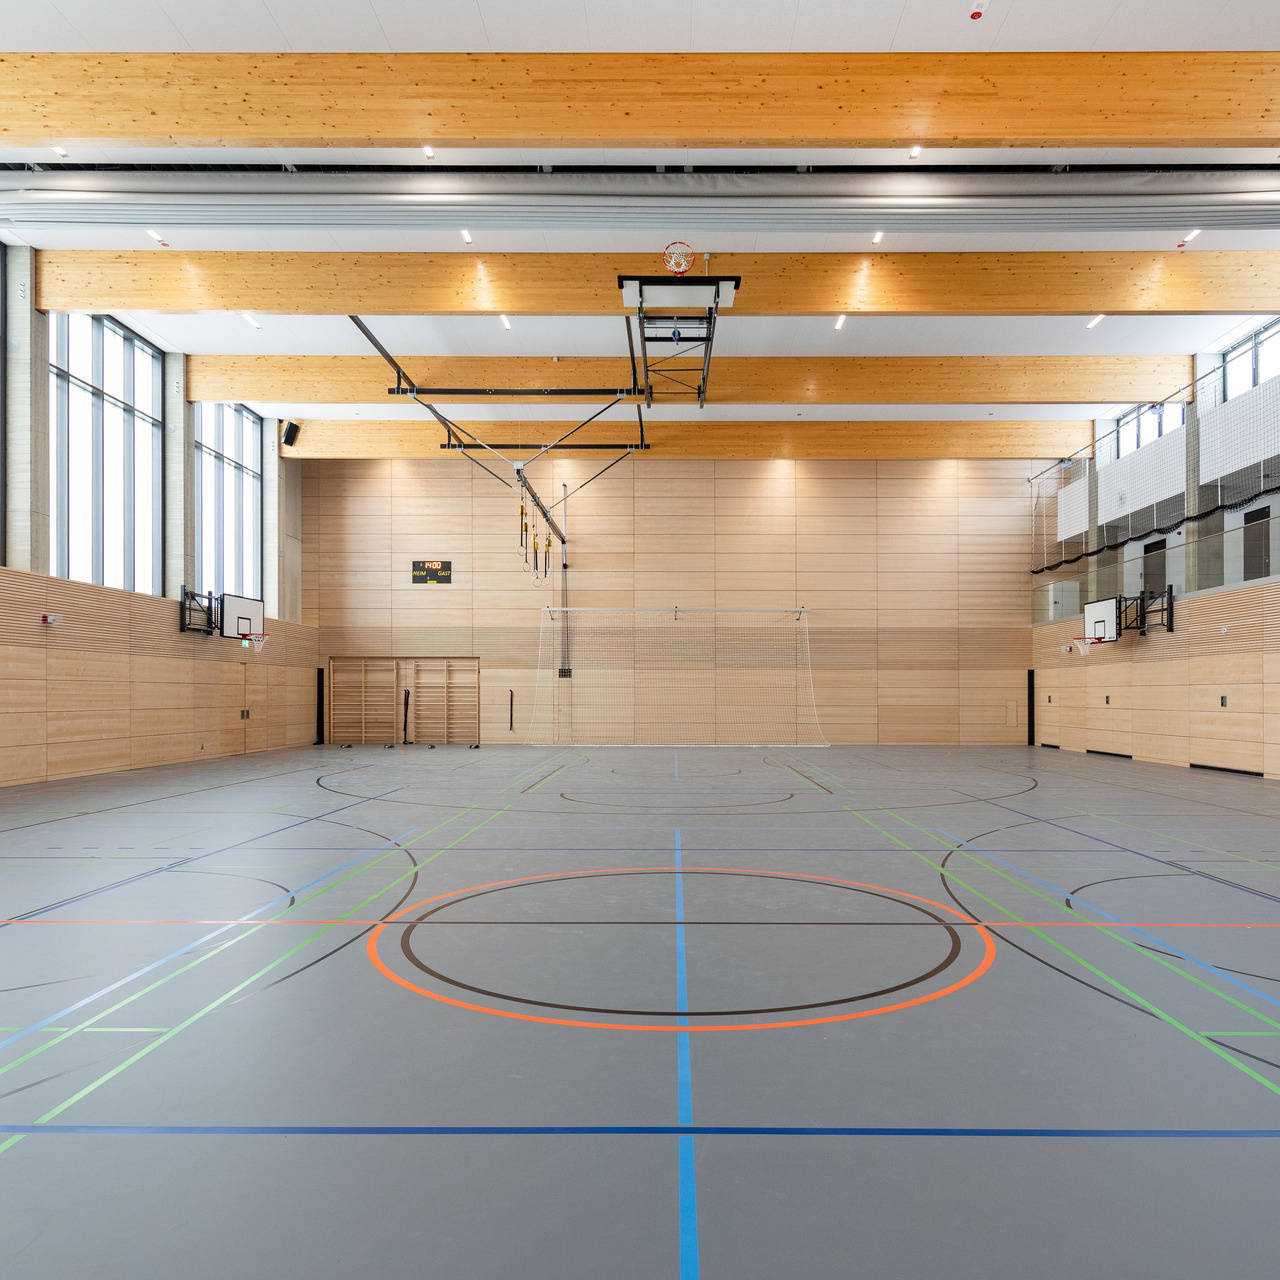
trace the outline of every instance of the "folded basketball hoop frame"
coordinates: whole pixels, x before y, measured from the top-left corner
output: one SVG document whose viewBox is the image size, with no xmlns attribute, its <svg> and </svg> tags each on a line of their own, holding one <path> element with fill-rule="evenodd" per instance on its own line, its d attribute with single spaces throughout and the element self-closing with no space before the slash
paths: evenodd
<svg viewBox="0 0 1280 1280">
<path fill-rule="evenodd" d="M 639 368 L 630 315 L 625 316 L 633 379 L 648 408 L 658 399 L 696 397 L 699 408 L 705 406 L 716 325 L 720 305 L 730 306 L 742 279 L 738 276 L 617 276 L 625 307 L 635 307 L 638 336 Z M 669 354 L 660 354 L 669 346 Z"/>
</svg>

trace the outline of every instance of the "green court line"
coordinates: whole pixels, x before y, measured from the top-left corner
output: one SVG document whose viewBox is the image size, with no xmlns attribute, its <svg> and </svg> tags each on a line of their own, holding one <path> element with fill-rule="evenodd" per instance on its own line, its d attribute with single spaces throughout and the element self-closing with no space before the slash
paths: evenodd
<svg viewBox="0 0 1280 1280">
<path fill-rule="evenodd" d="M 1183 969 L 1174 961 L 1115 931 L 1117 927 L 1098 925 L 1095 932 L 1104 934 L 1141 955 L 1186 978 L 1195 985 L 1218 996 L 1228 1003 L 1272 1027 L 1280 1029 L 1280 1022 L 1259 1012 L 1236 998 Z M 1021 890 L 1027 892 L 1064 912 L 1075 915 L 1059 898 L 1018 880 L 1006 870 L 979 859 L 982 851 L 963 848 L 957 850 L 982 869 L 995 873 Z M 894 811 L 888 810 L 907 824 L 948 849 L 952 847 L 951 842 L 912 822 Z"/>
<path fill-rule="evenodd" d="M 1183 969 L 1177 963 L 1126 937 L 1111 927 L 1100 925 L 1095 929 L 1149 960 L 1153 960 L 1268 1026 L 1280 1030 L 1280 1023 Z M 1049 904 L 1059 911 L 1074 914 L 1060 899 L 1017 879 L 1007 870 L 980 859 L 982 851 L 964 845 L 953 851 L 961 853 L 981 869 L 992 872 L 1019 889 Z M 949 850 L 953 849 L 953 842 L 914 822 L 897 811 L 886 808 L 884 812 Z M 960 876 L 939 864 L 928 863 L 942 874 L 952 879 L 1021 923 L 1025 923 L 1010 910 L 969 885 Z M 923 859 L 923 854 L 900 841 L 886 829 L 871 821 L 860 811 L 850 806 L 843 806 L 884 835 Z M 841 789 L 852 795 L 853 791 L 840 780 L 831 775 Z M 1076 958 L 1081 959 L 1047 938 L 1053 945 Z M 1116 980 L 1098 971 L 1100 976 L 1117 985 Z"/>
<path fill-rule="evenodd" d="M 1202 1034 L 1222 1038 L 1257 1037 L 1280 1036 L 1280 1031 L 1234 1031 L 1230 1032 L 1205 1032 Z"/>
<path fill-rule="evenodd" d="M 511 807 L 504 806 L 458 837 L 396 878 L 335 921 L 325 925 L 298 944 L 158 1037 L 140 1050 L 84 1087 L 37 1119 L 35 1124 L 47 1124 L 67 1109 L 119 1075 L 131 1066 L 231 999 L 260 978 L 287 961 L 349 917 L 362 910 L 404 880 L 416 874 L 420 869 L 460 843 Z M 0 1145 L 1 1155 L 25 1135 L 16 1134 Z"/>
<path fill-rule="evenodd" d="M 1277 866 L 1273 863 L 1261 862 L 1246 855 L 1202 843 L 1186 840 L 1159 829 L 1123 821 L 1115 817 L 1072 808 L 1072 813 L 1106 822 L 1110 822 L 1129 829 L 1159 836 L 1172 842 L 1203 851 L 1214 852 L 1269 871 L 1275 871 Z"/>
<path fill-rule="evenodd" d="M 379 858 L 370 863 L 364 863 L 344 876 L 269 918 L 244 929 L 209 951 L 199 954 L 182 966 L 55 1037 L 1 1067 L 0 1076 L 36 1057 L 48 1049 L 82 1031 L 91 1029 L 98 1022 L 256 933 L 260 930 L 294 912 L 340 885 L 379 865 L 399 852 L 471 812 L 474 806 L 425 831 L 418 836 L 390 848 Z"/>
<path fill-rule="evenodd" d="M 956 882 L 990 905 L 1003 912 L 1056 950 L 1070 958 L 1114 988 L 1139 1004 L 1164 1022 L 1178 1030 L 1213 1053 L 1274 1094 L 1280 1097 L 1280 1085 L 1252 1069 L 1229 1052 L 1189 1027 L 1054 939 L 1038 927 L 1024 922 L 1017 914 L 957 876 Z M 899 844 L 934 869 L 945 873 L 945 869 L 930 859 L 919 850 L 915 850 L 851 806 L 843 806 L 847 811 L 852 813 L 862 821 Z M 1116 939 L 1152 958 L 1160 959 L 1122 938 Z M 1279 1026 L 1263 1016 L 1241 1005 L 1246 1011 L 1274 1026 Z M 1211 991 L 1215 990 L 1191 977 L 1191 981 Z M 916 828 L 941 843 L 945 843 L 922 828 Z M 1222 996 L 1226 1000 L 1236 1004 L 1230 997 Z M 902 818 L 910 827 L 915 825 Z"/>
<path fill-rule="evenodd" d="M 531 794 L 539 789 L 543 785 L 572 765 L 574 761 L 571 760 L 566 762 L 540 780 L 528 789 L 528 794 Z"/>
<path fill-rule="evenodd" d="M 509 782 L 499 789 L 499 794 L 504 793 L 537 769 L 551 764 L 569 751 L 569 747 L 564 747 L 553 753 L 540 763 L 519 774 Z M 568 767 L 568 762 L 560 768 Z"/>
<path fill-rule="evenodd" d="M 110 1026 L 108 1027 L 88 1027 L 84 1029 L 91 1032 L 159 1033 L 170 1029 L 163 1027 L 132 1027 Z M 21 1026 L 8 1026 L 0 1028 L 0 1033 L 11 1033 L 25 1029 Z M 49 1027 L 44 1030 L 56 1032 L 67 1031 L 65 1027 Z"/>
</svg>

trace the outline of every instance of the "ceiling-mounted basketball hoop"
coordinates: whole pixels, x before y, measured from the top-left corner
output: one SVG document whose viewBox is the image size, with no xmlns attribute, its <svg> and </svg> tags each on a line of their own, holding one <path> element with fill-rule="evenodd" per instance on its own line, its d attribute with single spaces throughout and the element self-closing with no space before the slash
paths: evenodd
<svg viewBox="0 0 1280 1280">
<path fill-rule="evenodd" d="M 677 240 L 669 243 L 663 251 L 663 262 L 669 272 L 673 275 L 679 277 L 684 276 L 690 269 L 694 260 L 694 251 L 691 245 L 686 242 Z"/>
</svg>

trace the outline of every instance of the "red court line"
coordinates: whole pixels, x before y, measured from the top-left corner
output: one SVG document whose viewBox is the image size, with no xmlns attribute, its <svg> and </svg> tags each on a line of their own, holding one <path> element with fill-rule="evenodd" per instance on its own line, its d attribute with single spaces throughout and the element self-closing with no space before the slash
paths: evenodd
<svg viewBox="0 0 1280 1280">
<path fill-rule="evenodd" d="M 614 868 L 518 878 L 454 890 L 403 908 L 370 932 L 366 942 L 366 954 L 375 968 L 387 978 L 411 992 L 448 1005 L 506 1019 L 565 1027 L 635 1031 L 658 1031 L 697 1034 L 715 1031 L 749 1031 L 809 1026 L 855 1020 L 919 1006 L 941 998 L 970 985 L 990 969 L 996 957 L 996 939 L 967 913 L 921 896 L 866 883 L 812 874 L 769 872 L 773 876 L 812 883 L 838 884 L 873 890 L 907 900 L 923 902 L 976 927 L 983 940 L 983 957 L 974 969 L 942 990 L 895 1003 L 850 1013 L 784 1021 L 709 1025 L 620 1023 L 559 1018 L 506 1011 L 457 999 L 415 984 L 391 970 L 378 953 L 378 940 L 388 925 L 435 902 L 488 889 L 621 872 L 656 872 L 694 874 L 707 872 L 757 874 L 742 868 L 722 867 L 662 867 Z"/>
</svg>

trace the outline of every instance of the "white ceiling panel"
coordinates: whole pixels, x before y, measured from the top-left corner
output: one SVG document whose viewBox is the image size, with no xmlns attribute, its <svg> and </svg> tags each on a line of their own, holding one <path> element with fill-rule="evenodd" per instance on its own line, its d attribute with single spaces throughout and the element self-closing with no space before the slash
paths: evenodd
<svg viewBox="0 0 1280 1280">
<path fill-rule="evenodd" d="M 650 0 L 643 4 L 622 3 L 618 0 L 585 0 L 586 22 L 590 48 L 594 51 L 644 52 L 659 47 L 675 52 L 685 52 L 695 47 L 693 40 L 693 16 L 697 7 L 682 0 Z"/>
<path fill-rule="evenodd" d="M 890 48 L 895 52 L 936 51 L 940 52 L 977 53 L 987 52 L 996 46 L 1003 14 L 1016 4 L 1016 0 L 992 0 L 984 17 L 976 21 L 970 18 L 973 7 L 969 0 L 907 0 L 902 7 L 901 18 Z M 1041 10 L 1047 8 L 1041 0 Z"/>
<path fill-rule="evenodd" d="M 29 0 L 0 0 L 0 29 L 3 33 L 5 47 L 14 50 L 54 50 L 79 51 L 91 47 L 61 9 L 52 4 L 33 5 Z"/>
<path fill-rule="evenodd" d="M 874 51 L 890 49 L 899 28 L 905 0 L 883 0 L 876 4 L 852 4 L 845 0 L 798 0 L 791 42 L 787 47 L 790 51 L 849 49 Z"/>
<path fill-rule="evenodd" d="M 552 3 L 523 0 L 477 0 L 488 48 L 494 51 L 586 51 L 589 47 L 587 14 L 584 0 L 556 0 Z"/>
<path fill-rule="evenodd" d="M 933 405 L 799 405 L 785 404 L 747 405 L 710 403 L 705 407 L 669 405 L 643 410 L 647 421 L 685 421 L 697 418 L 708 421 L 914 421 L 919 420 L 962 421 L 984 419 L 999 421 L 1041 420 L 1068 421 L 1115 417 L 1128 406 L 1111 404 Z M 250 401 L 248 406 L 264 416 L 287 419 L 421 421 L 426 418 L 425 410 L 397 399 L 394 403 L 344 404 Z M 458 422 L 492 421 L 497 422 L 536 421 L 579 422 L 600 407 L 600 401 L 576 403 L 504 404 L 437 404 L 441 411 Z M 617 421 L 621 427 L 635 422 L 634 405 L 627 403 L 612 410 L 600 421 Z"/>
<path fill-rule="evenodd" d="M 351 47 L 352 28 L 360 30 L 362 43 L 371 49 L 388 50 L 392 45 L 371 0 L 344 0 L 341 4 L 315 3 L 310 0 L 271 0 L 262 7 L 269 9 L 293 49 L 320 52 L 347 52 Z"/>
<path fill-rule="evenodd" d="M 374 8 L 390 48 L 398 50 L 437 50 L 484 51 L 490 49 L 478 0 L 453 0 L 449 4 L 436 0 L 375 0 Z M 299 24 L 305 24 L 315 0 L 285 0 L 300 13 Z M 280 0 L 271 0 L 274 9 L 280 10 Z M 333 5 L 340 12 L 342 5 Z"/>
<path fill-rule="evenodd" d="M 736 0 L 730 11 L 718 4 L 690 6 L 692 21 L 692 47 L 697 50 L 712 50 L 728 52 L 758 52 L 787 51 L 792 48 L 799 0 Z"/>
<path fill-rule="evenodd" d="M 194 4 L 187 0 L 165 0 L 169 17 L 182 34 L 184 44 L 174 48 L 214 51 L 289 51 L 292 47 L 285 30 L 276 19 L 270 6 L 261 0 L 223 0 L 210 4 Z M 114 27 L 113 6 L 100 4 L 93 0 L 61 0 L 62 5 L 92 15 L 93 31 L 92 49 L 130 49 L 135 35 L 126 28 L 115 29 L 114 38 L 123 43 L 103 43 L 112 38 L 108 32 Z M 294 29 L 305 32 L 305 25 Z"/>
<path fill-rule="evenodd" d="M 1267 322 L 1266 316 L 1112 316 L 1091 330 L 1086 327 L 1087 316 L 969 317 L 850 316 L 838 332 L 830 316 L 752 317 L 723 314 L 718 324 L 714 351 L 720 356 L 908 356 L 1169 355 L 1221 350 L 1239 334 Z M 496 316 L 366 317 L 374 333 L 396 356 L 620 356 L 627 352 L 621 305 L 616 317 L 514 316 L 507 331 Z M 253 328 L 240 313 L 213 312 L 185 315 L 137 311 L 118 313 L 119 318 L 167 349 L 191 354 L 358 355 L 371 353 L 367 342 L 345 316 L 293 316 L 252 313 L 260 328 Z"/>
<path fill-rule="evenodd" d="M 457 0 L 452 6 L 411 0 L 355 0 L 345 5 L 319 6 L 308 0 L 227 0 L 209 7 L 182 0 L 125 0 L 106 6 L 99 0 L 65 0 L 33 6 L 14 0 L 0 0 L 0 19 L 8 46 L 15 49 L 135 50 L 145 48 L 268 51 L 350 50 L 565 51 L 987 51 L 1125 49 L 1274 49 L 1280 47 L 1280 7 L 1271 0 L 1079 0 L 1073 4 L 1049 5 L 1043 0 L 991 0 L 981 21 L 970 20 L 970 0 L 861 0 L 704 0 L 693 7 L 662 0 L 650 5 L 624 5 L 611 0 Z"/>
</svg>

